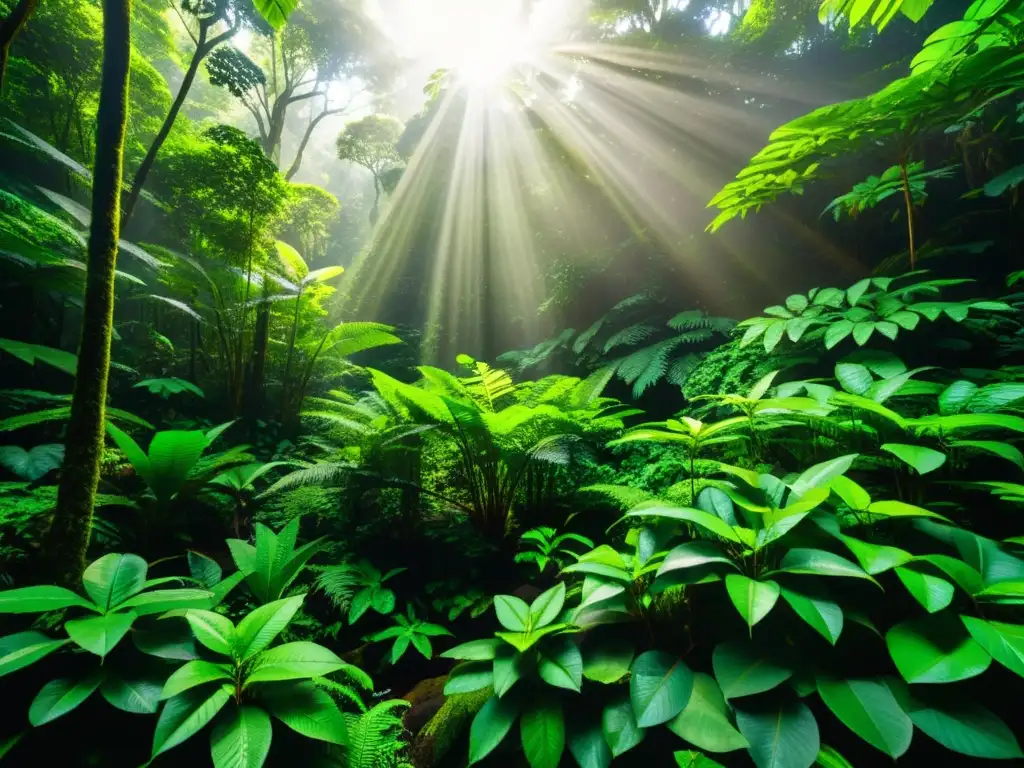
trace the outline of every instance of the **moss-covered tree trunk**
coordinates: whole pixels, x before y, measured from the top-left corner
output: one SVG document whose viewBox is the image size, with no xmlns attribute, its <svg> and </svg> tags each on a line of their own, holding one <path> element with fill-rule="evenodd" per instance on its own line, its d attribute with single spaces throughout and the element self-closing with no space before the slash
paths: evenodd
<svg viewBox="0 0 1024 768">
<path fill-rule="evenodd" d="M 55 576 L 62 583 L 76 583 L 83 570 L 91 530 L 94 496 L 97 486 L 104 439 L 105 408 L 113 317 L 115 268 L 120 225 L 120 195 L 122 179 L 122 158 L 126 127 L 130 62 L 130 26 L 131 0 L 103 0 L 104 49 L 98 115 L 86 283 L 77 370 L 56 511 L 43 546 Z"/>
<path fill-rule="evenodd" d="M 12 10 L 0 23 L 0 92 L 2 92 L 7 63 L 13 40 L 26 24 L 36 8 L 38 0 L 19 0 Z"/>
</svg>

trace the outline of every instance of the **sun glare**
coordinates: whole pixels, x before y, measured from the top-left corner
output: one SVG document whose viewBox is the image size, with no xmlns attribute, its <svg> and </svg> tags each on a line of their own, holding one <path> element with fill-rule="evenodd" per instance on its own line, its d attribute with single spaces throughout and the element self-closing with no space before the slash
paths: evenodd
<svg viewBox="0 0 1024 768">
<path fill-rule="evenodd" d="M 512 19 L 507 26 L 488 23 L 480 28 L 462 44 L 453 68 L 460 81 L 471 87 L 484 88 L 499 84 L 510 71 L 527 60 L 530 54 L 531 38 L 528 25 L 519 19 Z"/>
</svg>

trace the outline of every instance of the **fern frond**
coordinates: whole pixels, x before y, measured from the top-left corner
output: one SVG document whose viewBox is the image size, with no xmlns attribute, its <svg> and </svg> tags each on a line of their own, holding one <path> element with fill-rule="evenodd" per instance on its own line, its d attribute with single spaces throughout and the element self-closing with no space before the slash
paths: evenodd
<svg viewBox="0 0 1024 768">
<path fill-rule="evenodd" d="M 405 747 L 403 721 L 395 712 L 410 706 L 408 702 L 399 699 L 395 700 L 382 701 L 360 716 L 345 716 L 348 727 L 349 744 L 344 748 L 344 768 L 391 768 L 399 762 L 399 754 Z"/>
<path fill-rule="evenodd" d="M 675 386 L 683 387 L 690 375 L 705 357 L 705 353 L 690 353 L 676 359 L 671 365 L 665 377 L 667 382 Z"/>
<path fill-rule="evenodd" d="M 466 379 L 466 386 L 476 399 L 486 403 L 492 411 L 496 410 L 496 404 L 504 396 L 510 394 L 514 391 L 514 386 L 510 376 L 505 370 L 493 368 L 481 361 L 475 361 L 475 368 L 477 375 Z"/>
<path fill-rule="evenodd" d="M 610 336 L 605 342 L 602 351 L 606 353 L 618 346 L 633 346 L 648 338 L 658 330 L 656 327 L 645 323 L 637 323 L 618 331 Z"/>
<path fill-rule="evenodd" d="M 679 337 L 674 337 L 641 349 L 629 356 L 619 365 L 617 373 L 626 384 L 633 384 L 633 398 L 639 398 L 648 387 L 658 382 L 666 374 L 670 354 L 675 347 L 682 343 Z"/>
<path fill-rule="evenodd" d="M 315 586 L 325 594 L 337 608 L 342 609 L 348 605 L 357 587 L 361 586 L 359 575 L 355 567 L 350 564 L 342 564 L 332 566 L 322 567 L 315 580 Z"/>
<path fill-rule="evenodd" d="M 348 462 L 322 462 L 306 468 L 295 471 L 281 478 L 261 494 L 259 499 L 274 493 L 306 486 L 324 486 L 336 482 L 344 477 L 351 471 L 358 468 L 358 465 Z"/>
<path fill-rule="evenodd" d="M 604 316 L 596 321 L 578 336 L 572 347 L 573 352 L 578 355 L 582 354 L 586 348 L 603 326 L 608 316 Z"/>
<path fill-rule="evenodd" d="M 345 702 L 353 704 L 359 712 L 365 713 L 367 709 L 360 695 L 350 687 L 326 678 L 314 678 L 312 682 L 319 688 L 329 694 L 339 705 Z"/>
</svg>

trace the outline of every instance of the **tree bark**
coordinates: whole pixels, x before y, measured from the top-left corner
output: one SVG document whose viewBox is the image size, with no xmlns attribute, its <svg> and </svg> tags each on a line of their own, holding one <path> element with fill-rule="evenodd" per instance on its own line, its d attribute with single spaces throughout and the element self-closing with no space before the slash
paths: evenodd
<svg viewBox="0 0 1024 768">
<path fill-rule="evenodd" d="M 123 207 L 123 226 L 126 228 L 140 196 L 146 179 L 164 142 L 167 138 L 185 101 L 197 73 L 200 63 L 215 46 L 207 43 L 206 37 L 209 27 L 201 22 L 195 50 L 178 92 L 160 129 L 149 148 L 145 157 L 135 173 L 130 191 Z"/>
<path fill-rule="evenodd" d="M 38 0 L 20 0 L 9 15 L 0 22 L 0 92 L 2 92 L 7 63 L 13 40 L 26 24 L 37 6 Z"/>
<path fill-rule="evenodd" d="M 105 409 L 113 318 L 115 269 L 120 227 L 120 197 L 130 69 L 130 28 L 131 0 L 103 0 L 103 49 L 102 78 L 97 119 L 97 132 L 86 283 L 76 375 L 56 510 L 42 546 L 58 583 L 77 584 L 83 571 L 91 531 L 94 497 L 97 488 L 104 441 Z"/>
</svg>

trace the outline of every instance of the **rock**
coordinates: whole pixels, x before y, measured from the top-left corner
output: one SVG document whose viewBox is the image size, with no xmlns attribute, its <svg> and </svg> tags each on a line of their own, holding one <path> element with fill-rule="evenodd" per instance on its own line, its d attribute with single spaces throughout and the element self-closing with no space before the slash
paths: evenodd
<svg viewBox="0 0 1024 768">
<path fill-rule="evenodd" d="M 418 683 L 407 693 L 401 697 L 411 705 L 404 715 L 404 725 L 407 731 L 414 734 L 418 733 L 434 716 L 441 708 L 445 701 L 443 690 L 449 676 L 445 675 L 423 680 Z"/>
<path fill-rule="evenodd" d="M 443 704 L 413 739 L 410 756 L 413 764 L 416 768 L 434 768 L 447 754 L 468 729 L 473 718 L 494 692 L 488 687 L 478 691 L 446 697 Z"/>
</svg>

